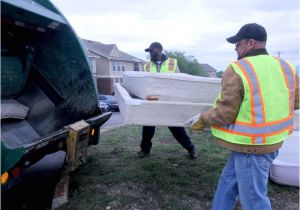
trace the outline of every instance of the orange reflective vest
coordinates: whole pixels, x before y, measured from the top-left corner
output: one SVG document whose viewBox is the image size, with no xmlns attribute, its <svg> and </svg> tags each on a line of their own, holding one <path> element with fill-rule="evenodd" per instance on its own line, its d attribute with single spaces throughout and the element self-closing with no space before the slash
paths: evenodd
<svg viewBox="0 0 300 210">
<path fill-rule="evenodd" d="M 293 131 L 294 100 L 296 87 L 295 74 L 295 69 L 288 63 L 282 60 L 266 55 L 257 55 L 259 56 L 248 57 L 232 63 L 231 66 L 236 73 L 241 77 L 244 87 L 244 97 L 236 120 L 233 124 L 225 126 L 212 126 L 212 132 L 214 136 L 229 142 L 237 144 L 254 145 L 274 144 L 283 141 Z"/>
</svg>

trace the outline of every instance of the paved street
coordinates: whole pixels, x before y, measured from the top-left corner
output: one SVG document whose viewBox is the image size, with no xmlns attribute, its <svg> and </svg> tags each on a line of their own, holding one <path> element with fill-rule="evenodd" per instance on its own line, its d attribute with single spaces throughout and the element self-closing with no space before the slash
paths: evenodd
<svg viewBox="0 0 300 210">
<path fill-rule="evenodd" d="M 110 126 L 120 125 L 123 124 L 123 120 L 121 116 L 120 112 L 113 112 L 112 115 L 108 121 L 101 126 L 101 128 L 106 128 Z"/>
</svg>

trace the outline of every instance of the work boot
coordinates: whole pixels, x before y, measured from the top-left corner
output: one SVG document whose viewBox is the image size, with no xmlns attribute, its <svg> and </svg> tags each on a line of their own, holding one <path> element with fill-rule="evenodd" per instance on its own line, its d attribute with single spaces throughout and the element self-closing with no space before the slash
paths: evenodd
<svg viewBox="0 0 300 210">
<path fill-rule="evenodd" d="M 137 154 L 137 158 L 143 159 L 141 158 L 149 157 L 150 156 L 150 152 L 147 153 L 142 150 L 140 150 Z"/>
<path fill-rule="evenodd" d="M 190 159 L 196 159 L 197 157 L 196 151 L 194 149 L 188 152 L 190 153 L 188 155 Z"/>
</svg>

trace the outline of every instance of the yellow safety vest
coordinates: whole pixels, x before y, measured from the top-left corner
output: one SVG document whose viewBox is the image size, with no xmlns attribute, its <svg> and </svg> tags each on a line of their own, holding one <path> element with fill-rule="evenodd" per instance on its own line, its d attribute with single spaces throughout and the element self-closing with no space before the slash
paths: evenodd
<svg viewBox="0 0 300 210">
<path fill-rule="evenodd" d="M 160 73 L 174 73 L 176 69 L 177 61 L 177 59 L 172 58 L 168 58 L 168 59 L 164 61 L 161 65 Z M 144 66 L 144 71 L 153 73 L 157 72 L 155 64 L 152 62 L 147 62 Z"/>
<path fill-rule="evenodd" d="M 212 126 L 212 132 L 214 136 L 229 142 L 237 144 L 252 145 L 269 145 L 281 142 L 293 131 L 294 99 L 296 86 L 295 75 L 295 70 L 293 66 L 283 60 L 267 55 L 259 55 L 242 59 L 231 64 L 232 69 L 241 77 L 244 88 L 244 97 L 236 120 L 233 124 L 226 126 Z"/>
</svg>

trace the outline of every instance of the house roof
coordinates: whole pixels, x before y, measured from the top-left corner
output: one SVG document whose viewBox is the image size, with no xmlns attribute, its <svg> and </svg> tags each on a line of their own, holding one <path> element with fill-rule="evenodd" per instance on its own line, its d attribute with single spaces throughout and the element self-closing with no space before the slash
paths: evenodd
<svg viewBox="0 0 300 210">
<path fill-rule="evenodd" d="M 104 44 L 100 42 L 90 40 L 82 39 L 83 43 L 90 53 L 100 55 L 108 59 L 122 60 L 126 61 L 139 62 L 144 62 L 144 61 L 140 59 L 130 55 L 118 49 L 116 44 Z M 118 51 L 117 52 L 117 53 L 114 52 Z"/>
<path fill-rule="evenodd" d="M 94 57 L 96 58 L 101 57 L 97 54 L 92 52 L 93 51 L 88 51 L 88 57 Z"/>
<path fill-rule="evenodd" d="M 213 67 L 208 64 L 200 64 L 202 67 L 204 71 L 209 72 L 217 72 L 217 70 L 213 68 Z"/>
</svg>

